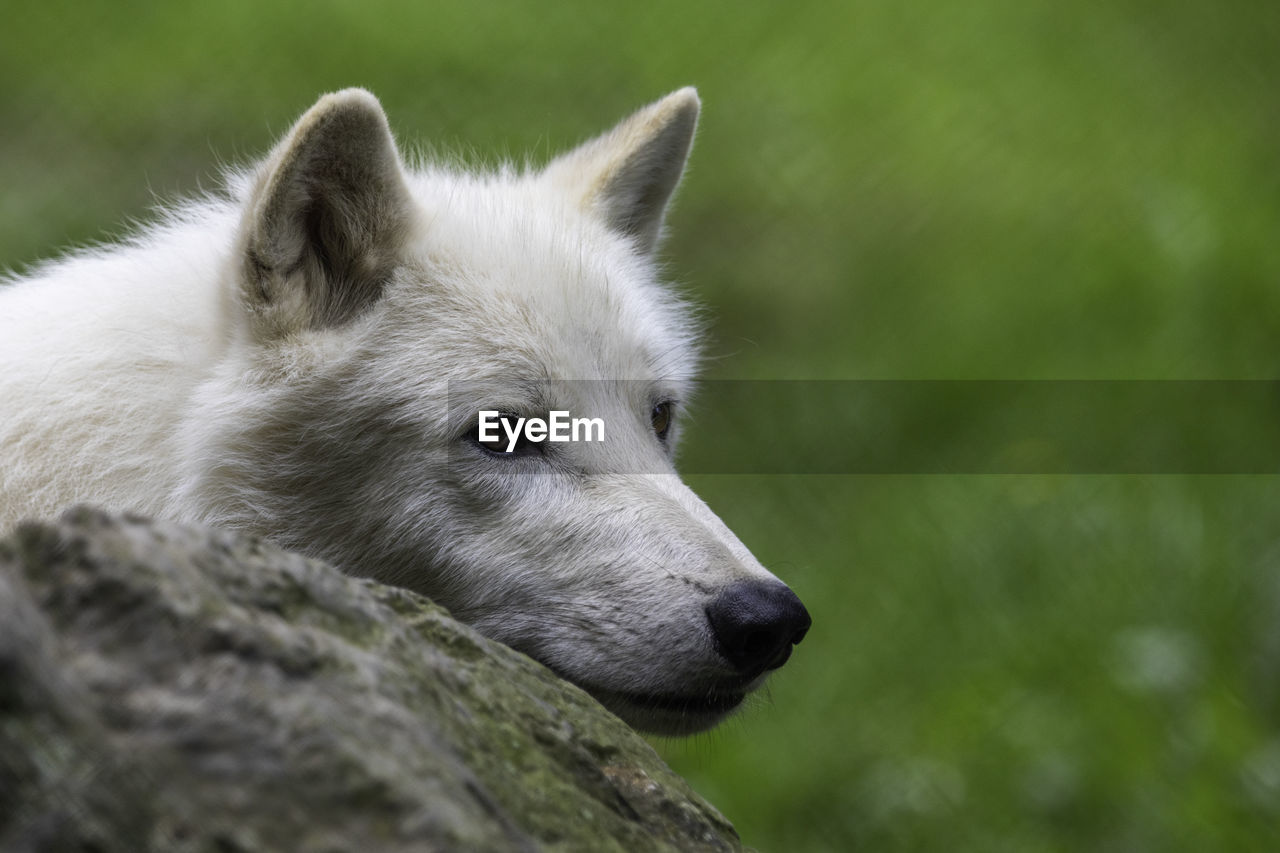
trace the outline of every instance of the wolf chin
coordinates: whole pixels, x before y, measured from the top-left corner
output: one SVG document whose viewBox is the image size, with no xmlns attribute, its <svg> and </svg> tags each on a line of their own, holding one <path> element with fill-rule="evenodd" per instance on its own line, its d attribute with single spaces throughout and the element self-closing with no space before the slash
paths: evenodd
<svg viewBox="0 0 1280 853">
<path fill-rule="evenodd" d="M 702 730 L 723 718 L 787 658 L 810 624 L 798 597 L 767 571 L 676 474 L 672 457 L 697 360 L 697 330 L 688 308 L 657 280 L 655 259 L 664 213 L 684 169 L 700 107 L 694 89 L 680 89 L 542 168 L 477 174 L 447 166 L 408 167 L 397 150 L 380 104 L 368 91 L 350 89 L 321 97 L 256 169 L 232 174 L 226 193 L 182 206 L 131 241 L 71 255 L 0 288 L 0 524 L 49 515 L 77 502 L 242 530 L 363 575 L 429 595 L 483 633 L 526 653 L 586 690 L 636 728 L 671 735 Z M 604 413 L 610 441 L 527 447 L 505 454 L 477 441 L 474 418 L 481 408 L 528 418 L 559 410 Z"/>
</svg>

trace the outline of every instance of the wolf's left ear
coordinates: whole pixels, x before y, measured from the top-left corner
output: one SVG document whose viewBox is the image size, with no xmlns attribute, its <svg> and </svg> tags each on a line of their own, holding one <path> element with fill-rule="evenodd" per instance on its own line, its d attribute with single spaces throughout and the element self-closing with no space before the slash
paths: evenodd
<svg viewBox="0 0 1280 853">
<path fill-rule="evenodd" d="M 633 238 L 639 251 L 647 255 L 655 249 L 661 234 L 664 213 L 682 174 L 692 143 L 700 106 L 696 90 L 690 87 L 677 91 L 635 113 L 612 130 L 553 160 L 546 168 L 545 177 L 570 193 L 583 208 L 603 218 L 612 229 Z"/>
<path fill-rule="evenodd" d="M 244 296 L 262 336 L 271 337 L 302 329 L 336 325 L 350 319 L 377 300 L 396 265 L 413 209 L 401 162 L 381 106 L 375 97 L 362 89 L 348 89 L 321 97 L 298 121 L 270 155 L 249 200 L 242 226 L 242 260 Z"/>
</svg>

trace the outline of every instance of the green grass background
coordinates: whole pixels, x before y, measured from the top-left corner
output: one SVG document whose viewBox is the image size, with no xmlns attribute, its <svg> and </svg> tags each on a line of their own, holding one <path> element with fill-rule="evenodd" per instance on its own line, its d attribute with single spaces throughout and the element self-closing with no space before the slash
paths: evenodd
<svg viewBox="0 0 1280 853">
<path fill-rule="evenodd" d="M 1280 3 L 1130 0 L 918 2 L 675 3 L 358 2 L 166 4 L 120 1 L 8 5 L 0 31 L 0 262 L 14 269 L 70 246 L 120 234 L 156 202 L 216 184 L 217 164 L 258 156 L 321 91 L 362 84 L 380 95 L 399 136 L 489 164 L 503 156 L 545 158 L 671 89 L 695 83 L 706 102 L 702 127 L 666 249 L 671 269 L 713 318 L 710 375 L 718 378 L 1141 379 L 1275 378 L 1280 368 Z M 816 627 L 760 701 L 716 732 L 656 746 L 762 850 L 1280 850 L 1280 478 L 1273 476 L 696 476 L 691 482 L 761 558 L 804 597 Z M 769 409 L 756 412 L 780 442 L 816 427 Z M 744 458 L 770 450 L 741 440 Z M 926 439 L 947 443 L 947 423 Z"/>
</svg>

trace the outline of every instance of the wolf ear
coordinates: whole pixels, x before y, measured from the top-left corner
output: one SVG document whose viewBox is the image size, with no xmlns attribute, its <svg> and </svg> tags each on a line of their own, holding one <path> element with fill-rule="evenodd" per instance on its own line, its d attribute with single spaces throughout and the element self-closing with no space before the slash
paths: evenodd
<svg viewBox="0 0 1280 853">
<path fill-rule="evenodd" d="M 690 87 L 677 91 L 635 113 L 612 130 L 555 159 L 546 167 L 546 177 L 567 191 L 582 208 L 601 217 L 613 230 L 633 238 L 638 250 L 645 255 L 653 252 L 661 235 L 664 213 L 682 174 L 692 143 L 700 106 L 696 90 Z"/>
<path fill-rule="evenodd" d="M 280 335 L 306 328 L 319 328 L 344 323 L 375 302 L 395 267 L 411 214 L 411 201 L 400 160 L 381 106 L 375 97 L 362 89 L 348 89 L 322 97 L 299 120 L 269 156 L 250 197 L 242 227 L 242 265 L 246 299 L 265 336 Z"/>
</svg>

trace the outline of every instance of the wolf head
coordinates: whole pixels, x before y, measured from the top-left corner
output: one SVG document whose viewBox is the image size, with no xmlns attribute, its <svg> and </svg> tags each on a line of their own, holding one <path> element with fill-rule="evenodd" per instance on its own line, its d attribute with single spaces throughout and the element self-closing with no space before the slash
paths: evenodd
<svg viewBox="0 0 1280 853">
<path fill-rule="evenodd" d="M 489 636 L 523 651 L 590 693 L 634 726 L 659 733 L 689 733 L 715 724 L 782 663 L 809 626 L 809 616 L 795 595 L 765 569 L 675 473 L 672 457 L 696 364 L 696 329 L 687 307 L 657 282 L 654 258 L 666 208 L 683 171 L 700 107 L 695 91 L 684 88 L 539 170 L 479 175 L 438 167 L 411 170 L 402 162 L 377 99 L 360 89 L 327 95 L 303 116 L 244 186 L 237 242 L 223 275 L 223 355 L 212 379 L 202 386 L 187 421 L 189 469 L 177 508 L 200 520 L 248 529 L 357 573 L 423 592 Z M 596 415 L 606 424 L 605 442 L 523 443 L 511 452 L 480 440 L 476 427 L 480 410 L 544 419 L 553 409 Z"/>
</svg>

